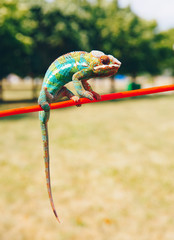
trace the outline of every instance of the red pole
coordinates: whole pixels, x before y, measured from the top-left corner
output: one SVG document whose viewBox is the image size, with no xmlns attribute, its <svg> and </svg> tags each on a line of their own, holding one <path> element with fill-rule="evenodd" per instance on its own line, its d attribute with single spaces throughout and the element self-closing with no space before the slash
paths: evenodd
<svg viewBox="0 0 174 240">
<path fill-rule="evenodd" d="M 101 96 L 101 100 L 94 100 L 92 101 L 86 98 L 81 98 L 79 103 L 84 104 L 98 102 L 112 100 L 116 99 L 127 98 L 132 97 L 145 95 L 157 93 L 169 91 L 174 91 L 174 83 L 173 85 L 169 85 L 156 87 L 141 89 L 129 91 L 122 92 L 109 94 L 103 95 Z M 21 108 L 12 109 L 1 111 L 0 112 L 0 117 L 4 117 L 14 115 L 27 113 L 40 111 L 43 109 L 38 105 L 34 106 L 32 106 Z M 51 109 L 65 108 L 66 107 L 75 106 L 76 104 L 73 100 L 69 100 L 67 101 L 59 102 L 50 104 Z"/>
</svg>

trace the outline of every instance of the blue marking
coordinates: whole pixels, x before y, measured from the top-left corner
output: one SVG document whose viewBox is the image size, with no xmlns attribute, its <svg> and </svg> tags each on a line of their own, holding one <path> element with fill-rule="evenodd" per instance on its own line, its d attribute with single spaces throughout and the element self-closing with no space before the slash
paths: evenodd
<svg viewBox="0 0 174 240">
<path fill-rule="evenodd" d="M 71 55 L 68 54 L 64 56 L 66 61 L 66 62 L 73 61 L 74 60 Z"/>
<path fill-rule="evenodd" d="M 87 63 L 86 59 L 83 58 L 83 55 L 81 55 L 80 58 L 78 68 L 79 71 L 84 69 L 88 68 L 88 62 Z M 83 64 L 86 64 L 87 66 L 83 66 Z"/>
<path fill-rule="evenodd" d="M 55 67 L 58 69 L 59 69 L 61 65 L 58 61 L 57 59 L 54 63 Z"/>
<path fill-rule="evenodd" d="M 72 57 L 71 59 L 72 60 L 68 62 L 61 65 L 61 67 L 59 69 L 59 73 L 64 76 L 65 76 L 65 78 L 70 76 L 71 75 L 71 71 L 75 63 L 75 61 Z"/>
</svg>

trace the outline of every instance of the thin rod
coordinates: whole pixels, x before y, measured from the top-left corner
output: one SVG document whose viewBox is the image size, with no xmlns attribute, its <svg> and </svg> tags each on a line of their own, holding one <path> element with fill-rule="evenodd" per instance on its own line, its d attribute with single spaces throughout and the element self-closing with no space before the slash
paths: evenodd
<svg viewBox="0 0 174 240">
<path fill-rule="evenodd" d="M 80 104 L 85 104 L 90 103 L 99 102 L 117 99 L 127 98 L 132 97 L 145 95 L 157 93 L 170 91 L 174 91 L 174 84 L 172 85 L 159 86 L 157 87 L 147 88 L 129 91 L 122 92 L 109 94 L 103 95 L 101 96 L 101 100 L 92 100 L 92 101 L 86 98 L 81 98 L 79 101 Z M 7 110 L 0 111 L 0 117 L 5 117 L 13 115 L 28 113 L 40 111 L 42 111 L 42 108 L 38 105 L 34 105 L 36 106 L 31 106 L 20 108 L 11 109 Z M 73 106 L 74 106 L 78 103 L 76 103 L 72 100 L 68 100 L 63 102 L 51 103 L 50 105 L 51 109 L 56 109 L 68 107 Z"/>
</svg>

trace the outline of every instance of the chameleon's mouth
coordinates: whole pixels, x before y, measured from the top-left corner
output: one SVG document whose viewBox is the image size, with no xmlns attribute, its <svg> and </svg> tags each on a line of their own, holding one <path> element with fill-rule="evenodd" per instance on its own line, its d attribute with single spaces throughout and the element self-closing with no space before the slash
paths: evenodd
<svg viewBox="0 0 174 240">
<path fill-rule="evenodd" d="M 119 64 L 115 64 L 101 65 L 94 67 L 93 70 L 94 73 L 99 76 L 104 76 L 104 77 L 108 76 L 112 76 L 112 75 L 116 74 L 121 65 L 121 63 Z"/>
<path fill-rule="evenodd" d="M 108 65 L 101 65 L 94 67 L 94 72 L 100 70 L 104 69 L 103 70 L 105 69 L 106 70 L 111 70 L 117 68 L 121 67 L 120 66 L 119 64 L 110 64 Z"/>
</svg>

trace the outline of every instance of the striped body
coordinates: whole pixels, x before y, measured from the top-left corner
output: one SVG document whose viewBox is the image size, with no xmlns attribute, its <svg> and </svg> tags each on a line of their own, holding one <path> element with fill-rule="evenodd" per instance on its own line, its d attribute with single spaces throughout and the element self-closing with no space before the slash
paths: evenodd
<svg viewBox="0 0 174 240">
<path fill-rule="evenodd" d="M 72 81 L 72 77 L 76 72 L 89 68 L 90 64 L 90 54 L 86 52 L 82 52 L 78 51 L 80 52 L 72 52 L 64 55 L 58 58 L 51 64 L 46 73 L 44 78 L 43 87 L 47 87 L 48 91 L 52 94 L 54 95 L 56 92 L 60 90 L 62 86 L 63 86 L 69 82 Z"/>
</svg>

